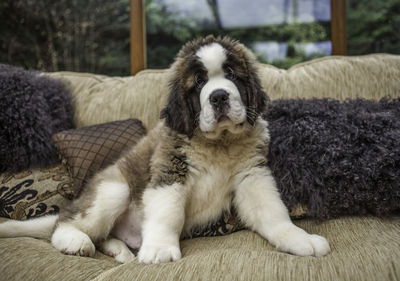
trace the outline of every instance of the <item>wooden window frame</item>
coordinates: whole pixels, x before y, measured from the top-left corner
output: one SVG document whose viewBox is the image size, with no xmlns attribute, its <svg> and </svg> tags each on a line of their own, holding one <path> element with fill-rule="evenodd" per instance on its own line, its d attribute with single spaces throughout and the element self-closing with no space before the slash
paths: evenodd
<svg viewBox="0 0 400 281">
<path fill-rule="evenodd" d="M 146 51 L 144 5 L 144 0 L 130 0 L 130 50 L 131 74 L 133 75 L 146 68 Z M 346 0 L 330 0 L 331 8 L 331 31 L 332 55 L 347 55 L 346 25 Z"/>
<path fill-rule="evenodd" d="M 331 0 L 331 33 L 332 51 L 332 55 L 347 55 L 346 22 L 346 0 Z"/>
<path fill-rule="evenodd" d="M 130 0 L 130 52 L 131 72 L 131 76 L 142 70 L 146 68 L 146 51 L 145 28 L 144 6 L 143 4 L 144 0 Z"/>
</svg>

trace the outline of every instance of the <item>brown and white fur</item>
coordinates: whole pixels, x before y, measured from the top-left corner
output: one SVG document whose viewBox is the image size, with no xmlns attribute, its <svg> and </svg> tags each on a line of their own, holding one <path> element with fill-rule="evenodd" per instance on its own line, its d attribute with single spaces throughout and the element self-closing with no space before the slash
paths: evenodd
<svg viewBox="0 0 400 281">
<path fill-rule="evenodd" d="M 49 216 L 25 222 L 11 221 L 0 225 L 0 236 L 5 237 L 21 236 L 50 237 L 53 245 L 64 254 L 93 256 L 96 248 L 123 263 L 131 260 L 134 256 L 128 247 L 139 248 L 138 261 L 145 263 L 158 263 L 179 260 L 181 256 L 179 241 L 181 237 L 218 219 L 223 212 L 229 210 L 233 204 L 242 222 L 250 229 L 258 233 L 282 251 L 302 256 L 324 256 L 331 250 L 327 240 L 321 236 L 309 234 L 292 223 L 287 210 L 283 203 L 270 170 L 267 165 L 267 155 L 269 139 L 267 124 L 259 116 L 266 106 L 267 98 L 261 87 L 256 71 L 254 57 L 243 45 L 228 38 L 208 37 L 185 44 L 171 68 L 170 94 L 167 105 L 161 114 L 163 120 L 144 138 L 117 162 L 95 176 L 69 208 L 61 211 L 60 216 Z"/>
</svg>

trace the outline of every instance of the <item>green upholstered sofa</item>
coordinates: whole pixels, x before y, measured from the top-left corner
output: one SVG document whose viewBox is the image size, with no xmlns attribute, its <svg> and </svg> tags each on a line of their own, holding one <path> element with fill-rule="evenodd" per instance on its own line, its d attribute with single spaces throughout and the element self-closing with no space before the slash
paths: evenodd
<svg viewBox="0 0 400 281">
<path fill-rule="evenodd" d="M 225 236 L 189 239 L 181 243 L 183 258 L 178 262 L 155 265 L 139 264 L 136 259 L 121 265 L 111 258 L 97 252 L 95 258 L 62 255 L 47 241 L 30 238 L 12 238 L 0 239 L 0 280 L 8 281 L 15 280 L 165 280 L 347 280 L 400 280 L 400 217 L 392 216 L 381 218 L 366 216 L 343 217 L 325 221 L 306 219 L 295 220 L 295 223 L 309 232 L 322 235 L 329 240 L 333 252 L 321 258 L 295 256 L 279 252 L 257 234 L 244 230 Z M 272 99 L 283 98 L 302 98 L 321 97 L 340 100 L 362 97 L 370 99 L 379 99 L 387 95 L 400 95 L 400 56 L 381 54 L 359 57 L 328 57 L 299 64 L 285 71 L 268 65 L 260 65 L 260 75 L 264 89 Z M 66 72 L 50 73 L 54 77 L 60 78 L 67 82 L 74 93 L 75 125 L 79 127 L 130 118 L 140 118 L 149 130 L 157 123 L 160 111 L 166 100 L 168 73 L 164 70 L 145 70 L 131 77 L 109 77 L 100 75 Z M 64 187 L 71 183 L 67 173 L 61 167 L 54 167 L 50 170 L 34 170 L 16 175 L 1 175 L 0 182 L 3 185 L 30 177 L 43 190 L 38 193 L 49 204 L 69 204 L 63 193 Z M 15 218 L 23 218 L 31 204 L 20 204 Z M 51 197 L 46 190 L 53 187 L 56 181 L 56 190 Z"/>
</svg>

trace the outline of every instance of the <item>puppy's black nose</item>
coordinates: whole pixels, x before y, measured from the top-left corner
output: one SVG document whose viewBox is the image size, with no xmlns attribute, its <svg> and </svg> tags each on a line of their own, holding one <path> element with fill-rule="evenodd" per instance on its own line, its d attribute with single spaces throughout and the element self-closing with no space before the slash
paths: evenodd
<svg viewBox="0 0 400 281">
<path fill-rule="evenodd" d="M 225 91 L 225 90 L 219 89 L 212 92 L 209 98 L 210 100 L 210 104 L 215 107 L 219 107 L 228 103 L 229 94 Z"/>
</svg>

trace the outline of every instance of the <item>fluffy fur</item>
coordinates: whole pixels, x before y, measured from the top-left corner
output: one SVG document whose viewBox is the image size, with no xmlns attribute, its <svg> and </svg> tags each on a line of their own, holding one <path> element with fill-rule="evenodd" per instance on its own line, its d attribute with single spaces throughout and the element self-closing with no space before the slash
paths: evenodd
<svg viewBox="0 0 400 281">
<path fill-rule="evenodd" d="M 52 78 L 40 74 L 36 72 L 26 71 L 22 69 L 0 64 L 0 173 L 7 170 L 14 171 L 19 171 L 34 166 L 44 166 L 52 163 L 57 160 L 57 154 L 51 142 L 51 136 L 59 131 L 72 128 L 73 113 L 72 112 L 72 96 L 63 83 Z"/>
<path fill-rule="evenodd" d="M 179 260 L 181 256 L 179 240 L 183 236 L 218 219 L 223 212 L 229 210 L 232 201 L 242 222 L 249 228 L 257 232 L 280 250 L 302 256 L 324 256 L 331 250 L 325 238 L 307 233 L 293 224 L 276 188 L 276 184 L 267 165 L 267 155 L 269 140 L 267 124 L 260 116 L 266 105 L 266 95 L 262 90 L 256 73 L 254 57 L 242 44 L 227 38 L 215 38 L 210 36 L 187 44 L 182 48 L 172 68 L 171 87 L 167 105 L 162 112 L 163 120 L 134 147 L 113 165 L 96 175 L 93 179 L 68 209 L 61 210 L 60 217 L 54 232 L 52 228 L 48 229 L 52 244 L 63 253 L 78 255 L 93 256 L 96 244 L 98 248 L 121 262 L 129 261 L 133 256 L 125 244 L 133 248 L 140 247 L 137 260 L 144 263 L 158 263 Z M 0 228 L 0 237 L 6 231 L 8 237 L 12 231 L 4 223 Z"/>
<path fill-rule="evenodd" d="M 378 102 L 358 99 L 342 103 L 324 99 L 315 99 L 311 100 L 279 100 L 272 102 L 267 113 L 263 116 L 268 120 L 271 137 L 269 156 L 270 166 L 276 180 L 284 201 L 289 208 L 294 208 L 298 203 L 307 207 L 307 214 L 313 217 L 326 219 L 342 215 L 371 213 L 375 215 L 383 215 L 400 209 L 400 99 L 390 100 L 382 100 Z"/>
</svg>

